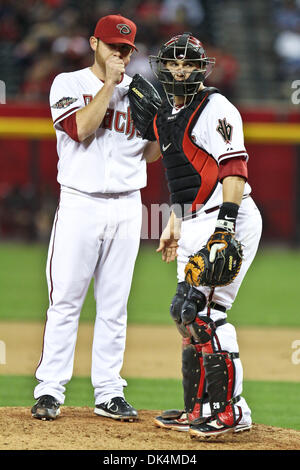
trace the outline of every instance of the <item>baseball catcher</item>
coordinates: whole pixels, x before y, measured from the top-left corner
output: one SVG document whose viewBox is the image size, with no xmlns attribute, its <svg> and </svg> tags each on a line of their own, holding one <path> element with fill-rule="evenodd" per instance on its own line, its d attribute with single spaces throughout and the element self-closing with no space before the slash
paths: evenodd
<svg viewBox="0 0 300 470">
<path fill-rule="evenodd" d="M 162 233 L 157 251 L 162 253 L 162 260 L 168 262 L 177 259 L 177 288 L 171 303 L 170 313 L 182 338 L 182 366 L 184 410 L 170 409 L 155 418 L 155 424 L 163 428 L 189 431 L 191 436 L 202 437 L 249 430 L 252 424 L 250 407 L 242 396 L 243 370 L 234 326 L 227 322 L 227 311 L 231 308 L 246 273 L 256 253 L 261 234 L 261 216 L 250 194 L 251 188 L 248 182 L 247 162 L 249 157 L 244 145 L 242 120 L 238 111 L 217 88 L 203 86 L 215 63 L 215 59 L 207 56 L 201 42 L 188 32 L 172 38 L 163 45 L 155 56 L 150 56 L 150 63 L 154 73 L 164 89 L 165 96 L 154 117 L 152 127 L 160 148 L 169 190 L 172 209 L 169 221 Z"/>
<path fill-rule="evenodd" d="M 135 126 L 143 138 L 154 142 L 156 139 L 153 129 L 153 121 L 158 109 L 161 104 L 161 100 L 160 96 L 155 88 L 152 84 L 139 74 L 135 74 L 129 86 L 128 98 L 129 98 L 132 119 Z"/>
</svg>

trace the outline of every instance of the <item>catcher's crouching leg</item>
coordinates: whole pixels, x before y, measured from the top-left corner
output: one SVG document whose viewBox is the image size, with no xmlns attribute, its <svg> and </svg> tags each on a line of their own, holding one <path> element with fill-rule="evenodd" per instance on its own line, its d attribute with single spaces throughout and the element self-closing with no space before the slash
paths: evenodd
<svg viewBox="0 0 300 470">
<path fill-rule="evenodd" d="M 175 295 L 172 300 L 170 308 L 170 313 L 182 338 L 182 347 L 183 351 L 182 355 L 182 359 L 185 364 L 188 362 L 184 359 L 191 354 L 188 351 L 190 351 L 191 335 L 182 322 L 181 317 L 181 313 L 182 307 L 187 297 L 190 287 L 186 281 L 178 283 Z M 187 411 L 185 410 L 170 409 L 163 412 L 162 415 L 158 416 L 154 419 L 154 423 L 161 428 L 182 431 L 189 431 L 189 423 Z M 187 366 L 183 367 L 184 374 L 187 375 Z M 184 388 L 188 381 L 184 380 Z M 189 396 L 190 394 L 185 392 L 185 395 Z M 187 350 L 187 353 L 183 352 Z"/>
<path fill-rule="evenodd" d="M 205 392 L 205 377 L 201 347 L 190 343 L 188 344 L 187 338 L 183 338 L 182 361 L 182 368 L 184 399 L 185 410 L 175 410 L 173 409 L 164 411 L 162 414 L 154 419 L 155 424 L 162 428 L 180 431 L 188 431 L 191 422 L 200 423 L 206 419 L 202 415 L 204 402 L 208 402 L 208 396 Z"/>
<path fill-rule="evenodd" d="M 207 302 L 206 296 L 201 292 L 185 283 L 179 283 L 176 295 L 173 299 L 170 312 L 176 323 L 178 329 L 183 337 L 182 362 L 183 389 L 184 393 L 185 417 L 189 425 L 192 422 L 200 423 L 205 419 L 202 414 L 203 410 L 203 405 L 207 396 L 205 392 L 205 376 L 201 349 L 201 345 L 194 342 L 195 337 L 194 330 L 190 322 L 194 323 L 197 316 L 205 307 Z"/>
<path fill-rule="evenodd" d="M 203 354 L 203 365 L 204 367 L 210 406 L 212 415 L 209 419 L 199 425 L 195 423 L 191 425 L 190 430 L 191 436 L 202 436 L 206 437 L 219 435 L 229 431 L 238 432 L 251 429 L 251 423 L 243 422 L 242 408 L 236 404 L 242 398 L 238 395 L 234 397 L 235 379 L 235 368 L 234 359 L 239 357 L 239 353 L 230 353 L 225 351 L 213 352 L 205 352 L 205 344 L 202 350 Z"/>
<path fill-rule="evenodd" d="M 243 421 L 243 415 L 241 407 L 235 404 L 242 398 L 238 395 L 235 395 L 235 384 L 236 370 L 234 360 L 239 357 L 239 353 L 235 352 L 220 351 L 216 351 L 214 340 L 215 333 L 217 328 L 226 322 L 225 318 L 214 322 L 210 317 L 202 315 L 197 315 L 193 322 L 189 317 L 188 319 L 183 307 L 182 314 L 183 322 L 197 343 L 196 346 L 201 349 L 206 386 L 211 412 L 211 417 L 202 422 L 195 420 L 190 422 L 190 432 L 191 436 L 215 436 L 231 430 L 237 432 L 248 430 L 251 428 L 251 423 Z M 187 320 L 191 321 L 187 324 Z"/>
<path fill-rule="evenodd" d="M 184 397 L 184 402 L 189 424 L 194 423 L 202 423 L 205 419 L 203 415 L 203 404 L 208 401 L 206 392 L 205 391 L 205 373 L 202 352 L 201 353 L 202 346 L 195 344 L 191 344 L 182 350 L 182 369 Z"/>
<path fill-rule="evenodd" d="M 202 309 L 204 303 L 203 294 L 192 286 L 184 303 L 181 315 L 183 324 L 190 333 L 195 345 L 196 352 L 193 357 L 190 357 L 185 366 L 186 372 L 186 383 L 194 377 L 194 382 L 185 388 L 197 387 L 197 396 L 193 395 L 193 400 L 197 402 L 197 407 L 191 408 L 190 403 L 191 399 L 187 397 L 185 401 L 189 414 L 189 418 L 191 429 L 208 429 L 211 422 L 215 421 L 217 416 L 218 422 L 218 433 L 232 428 L 236 431 L 241 428 L 240 422 L 242 417 L 242 413 L 240 407 L 235 408 L 234 404 L 240 400 L 240 396 L 234 396 L 235 380 L 235 368 L 234 359 L 239 357 L 239 353 L 231 353 L 224 351 L 216 351 L 214 340 L 217 328 L 226 323 L 226 319 L 222 319 L 214 321 L 208 316 L 198 314 Z M 211 415 L 209 419 L 203 420 L 203 405 L 205 401 L 204 377 L 205 377 L 206 389 L 209 400 Z M 188 370 L 189 364 L 192 369 Z M 196 374 L 200 374 L 199 378 Z"/>
<path fill-rule="evenodd" d="M 208 351 L 213 354 L 214 348 L 213 340 L 217 328 L 227 322 L 224 318 L 215 322 L 209 317 L 198 313 L 204 309 L 206 302 L 205 295 L 193 287 L 191 287 L 188 295 L 182 309 L 182 322 L 185 327 L 191 334 L 193 344 L 188 349 L 183 351 L 183 381 L 185 396 L 185 405 L 188 412 L 188 417 L 190 425 L 199 425 L 208 419 L 206 409 L 206 415 L 204 412 L 204 404 L 208 402 L 210 398 L 208 387 L 207 375 L 207 369 L 205 366 L 203 351 Z"/>
</svg>

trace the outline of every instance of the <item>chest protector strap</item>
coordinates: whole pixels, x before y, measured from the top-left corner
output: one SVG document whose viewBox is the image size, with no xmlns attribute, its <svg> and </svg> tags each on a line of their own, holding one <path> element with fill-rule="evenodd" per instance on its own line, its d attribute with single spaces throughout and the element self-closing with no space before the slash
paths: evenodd
<svg viewBox="0 0 300 470">
<path fill-rule="evenodd" d="M 195 169 L 199 174 L 201 178 L 201 184 L 196 197 L 194 200 L 190 211 L 196 210 L 197 205 L 204 204 L 208 200 L 215 188 L 218 181 L 219 168 L 215 159 L 206 151 L 195 144 L 191 136 L 193 127 L 204 108 L 203 104 L 207 105 L 209 93 L 203 99 L 191 116 L 188 122 L 183 138 L 182 145 L 183 151 Z"/>
</svg>

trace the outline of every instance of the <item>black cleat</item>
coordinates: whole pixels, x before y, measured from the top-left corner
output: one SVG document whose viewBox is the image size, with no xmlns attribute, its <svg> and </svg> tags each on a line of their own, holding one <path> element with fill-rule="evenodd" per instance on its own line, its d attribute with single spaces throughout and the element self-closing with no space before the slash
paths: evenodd
<svg viewBox="0 0 300 470">
<path fill-rule="evenodd" d="M 189 423 L 186 411 L 178 410 L 167 410 L 162 413 L 162 415 L 155 417 L 154 420 L 155 425 L 161 428 L 172 430 L 181 431 L 185 432 L 189 431 Z"/>
<path fill-rule="evenodd" d="M 137 410 L 132 407 L 123 397 L 115 397 L 101 404 L 96 405 L 94 410 L 95 414 L 105 417 L 107 417 L 122 421 L 134 421 L 138 419 L 138 414 Z"/>
<path fill-rule="evenodd" d="M 191 424 L 196 424 L 194 423 L 200 424 L 207 421 L 208 418 L 200 417 L 190 422 L 188 414 L 184 411 L 175 409 L 170 409 L 172 410 L 167 410 L 162 413 L 163 414 L 154 418 L 154 424 L 158 427 L 171 430 L 183 432 L 189 432 Z"/>
<path fill-rule="evenodd" d="M 232 425 L 233 426 L 228 426 L 224 424 L 216 417 L 210 417 L 206 422 L 196 425 L 191 424 L 189 432 L 191 437 L 204 437 L 208 438 L 212 436 L 216 437 L 225 433 L 230 432 L 237 433 L 246 431 L 250 431 L 252 426 L 251 422 L 242 421 L 238 424 Z"/>
<path fill-rule="evenodd" d="M 43 420 L 54 420 L 60 413 L 60 404 L 53 396 L 49 395 L 44 395 L 39 397 L 35 405 L 31 408 L 32 417 Z"/>
</svg>

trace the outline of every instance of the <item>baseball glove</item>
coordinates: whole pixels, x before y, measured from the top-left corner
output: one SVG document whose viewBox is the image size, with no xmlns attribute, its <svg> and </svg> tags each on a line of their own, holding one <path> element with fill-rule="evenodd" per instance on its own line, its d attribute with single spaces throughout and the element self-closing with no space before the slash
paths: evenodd
<svg viewBox="0 0 300 470">
<path fill-rule="evenodd" d="M 157 91 L 154 86 L 139 74 L 135 74 L 129 86 L 129 90 L 128 94 L 130 105 L 132 119 L 136 128 L 144 139 L 155 141 L 156 139 L 152 126 L 153 120 L 162 101 Z"/>
<path fill-rule="evenodd" d="M 243 252 L 241 243 L 237 241 L 233 234 L 225 231 L 216 231 L 209 239 L 206 245 L 196 253 L 190 257 L 185 269 L 185 279 L 190 285 L 198 287 L 199 285 L 213 287 L 229 285 L 236 277 L 240 270 L 242 262 Z"/>
</svg>

